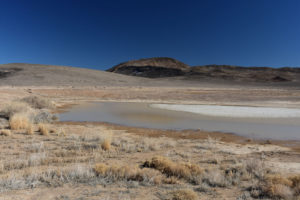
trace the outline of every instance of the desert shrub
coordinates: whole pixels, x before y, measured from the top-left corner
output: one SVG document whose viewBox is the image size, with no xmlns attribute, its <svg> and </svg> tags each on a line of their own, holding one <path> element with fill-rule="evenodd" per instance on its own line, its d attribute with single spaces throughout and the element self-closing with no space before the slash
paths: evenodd
<svg viewBox="0 0 300 200">
<path fill-rule="evenodd" d="M 288 178 L 292 183 L 292 187 L 296 188 L 294 187 L 300 187 L 300 175 L 294 175 L 296 176 L 292 176 Z"/>
<path fill-rule="evenodd" d="M 28 113 L 32 112 L 32 109 L 25 102 L 21 102 L 15 101 L 5 105 L 3 109 L 0 111 L 1 115 L 7 118 L 11 118 L 14 115 L 18 113 Z"/>
<path fill-rule="evenodd" d="M 62 169 L 52 168 L 48 168 L 44 171 L 39 171 L 39 170 L 34 173 L 26 173 L 22 174 L 10 173 L 0 179 L 0 192 L 9 190 L 22 189 L 34 188 L 42 185 L 51 186 L 60 186 L 65 183 L 84 183 L 94 181 L 96 177 L 94 171 L 90 167 L 82 165 L 77 164 L 71 167 Z"/>
<path fill-rule="evenodd" d="M 57 135 L 60 136 L 66 136 L 66 132 L 65 129 L 61 128 L 60 127 L 57 131 Z M 54 130 L 54 132 L 55 132 L 55 131 Z"/>
<path fill-rule="evenodd" d="M 273 174 L 271 175 L 266 175 L 263 180 L 260 181 L 258 185 L 251 193 L 252 197 L 258 198 L 265 197 L 271 198 L 274 199 L 293 199 L 293 197 L 295 197 L 299 196 L 300 176 L 298 175 L 290 177 L 283 177 L 282 175 L 278 174 Z"/>
<path fill-rule="evenodd" d="M 160 173 L 154 170 L 150 169 L 141 169 L 135 166 L 130 166 L 124 165 L 126 166 L 112 165 L 111 166 L 101 163 L 99 163 L 95 165 L 94 170 L 97 176 L 105 178 L 106 180 L 110 182 L 121 181 L 131 181 L 146 182 L 152 184 L 159 184 L 161 183 L 163 178 Z"/>
<path fill-rule="evenodd" d="M 244 166 L 248 173 L 249 173 L 254 176 L 254 177 L 259 179 L 263 179 L 267 171 L 265 166 L 264 162 L 258 159 L 249 159 L 244 162 Z"/>
<path fill-rule="evenodd" d="M 110 138 L 106 138 L 102 140 L 101 143 L 101 148 L 106 151 L 110 150 L 111 146 L 111 142 Z"/>
<path fill-rule="evenodd" d="M 29 158 L 28 161 L 28 166 L 35 166 L 39 165 L 46 159 L 46 155 L 45 152 L 40 152 L 36 153 L 32 153 Z"/>
<path fill-rule="evenodd" d="M 14 130 L 25 129 L 31 124 L 29 120 L 28 115 L 24 113 L 18 113 L 16 114 L 15 114 L 10 118 L 9 123 L 11 129 Z"/>
<path fill-rule="evenodd" d="M 8 127 L 9 124 L 7 119 L 3 118 L 0 117 L 0 129 L 4 129 Z"/>
<path fill-rule="evenodd" d="M 229 181 L 228 181 L 223 173 L 219 170 L 211 170 L 205 174 L 202 181 L 208 184 L 209 186 L 214 187 L 225 187 L 229 185 L 230 185 Z"/>
<path fill-rule="evenodd" d="M 48 111 L 46 110 L 42 110 L 38 111 L 34 116 L 33 119 L 34 123 L 49 123 L 53 122 L 53 116 L 55 116 Z"/>
<path fill-rule="evenodd" d="M 158 156 L 157 157 L 153 157 L 151 161 L 146 161 L 143 165 L 143 167 L 146 167 L 153 168 L 168 176 L 168 177 L 173 176 L 180 178 L 182 178 L 192 182 L 194 181 L 195 177 L 201 176 L 203 173 L 203 169 L 201 168 L 197 165 L 189 163 L 176 163 L 164 157 Z"/>
<path fill-rule="evenodd" d="M 288 178 L 281 176 L 283 175 L 277 174 L 269 174 L 271 175 L 267 175 L 264 177 L 264 181 L 269 184 L 278 184 L 285 185 L 291 187 L 293 184 L 293 182 Z"/>
<path fill-rule="evenodd" d="M 30 135 L 34 134 L 34 129 L 33 125 L 29 123 L 26 129 L 26 134 Z"/>
<path fill-rule="evenodd" d="M 2 129 L 4 130 L 0 130 L 0 135 L 9 136 L 11 135 L 11 131 L 7 129 Z"/>
<path fill-rule="evenodd" d="M 41 123 L 39 124 L 38 125 L 39 131 L 42 135 L 46 136 L 49 135 L 49 130 L 47 125 L 45 124 Z"/>
<path fill-rule="evenodd" d="M 197 195 L 193 190 L 189 189 L 183 189 L 185 190 L 181 190 L 173 191 L 172 194 L 172 200 L 194 200 L 198 199 L 198 196 Z"/>
<path fill-rule="evenodd" d="M 273 199 L 291 199 L 293 196 L 293 192 L 291 188 L 285 185 L 281 184 L 268 184 L 267 186 L 263 187 L 263 192 L 264 196 L 267 196 Z"/>
<path fill-rule="evenodd" d="M 50 109 L 54 108 L 54 103 L 48 99 L 43 97 L 33 96 L 30 96 L 23 98 L 22 101 L 28 103 L 32 108 L 39 109 L 44 109 L 42 108 Z"/>
</svg>

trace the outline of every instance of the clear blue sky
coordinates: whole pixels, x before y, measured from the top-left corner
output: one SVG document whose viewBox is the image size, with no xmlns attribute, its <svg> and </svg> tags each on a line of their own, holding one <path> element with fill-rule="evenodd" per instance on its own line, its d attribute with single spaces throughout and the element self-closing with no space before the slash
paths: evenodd
<svg viewBox="0 0 300 200">
<path fill-rule="evenodd" d="M 172 0 L 108 0 L 104 1 L 82 0 L 35 0 L 0 0 L 0 63 L 20 62 L 61 65 L 76 66 L 105 69 L 124 61 L 149 57 L 172 57 L 191 65 L 216 64 L 224 64 L 254 66 L 300 66 L 300 0 L 184 0 L 180 1 Z"/>
</svg>

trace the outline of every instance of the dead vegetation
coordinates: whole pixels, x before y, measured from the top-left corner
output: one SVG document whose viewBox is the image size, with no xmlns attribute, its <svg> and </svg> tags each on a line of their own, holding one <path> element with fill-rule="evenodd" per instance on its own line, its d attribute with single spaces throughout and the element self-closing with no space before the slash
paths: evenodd
<svg viewBox="0 0 300 200">
<path fill-rule="evenodd" d="M 37 109 L 53 109 L 55 106 L 53 102 L 47 98 L 35 96 L 29 96 L 24 98 L 20 101 L 22 101 L 26 103 L 32 107 L 32 108 Z"/>
<path fill-rule="evenodd" d="M 14 106 L 6 109 L 9 122 L 9 127 L 0 130 L 0 146 L 1 150 L 0 157 L 0 192 L 2 193 L 14 190 L 34 190 L 40 188 L 52 188 L 65 185 L 91 187 L 104 186 L 100 190 L 107 191 L 115 187 L 124 188 L 136 191 L 147 189 L 151 199 L 157 198 L 163 200 L 192 200 L 201 198 L 208 199 L 220 199 L 227 195 L 232 195 L 231 197 L 243 199 L 296 199 L 300 194 L 300 174 L 285 174 L 272 171 L 268 168 L 267 161 L 263 153 L 254 151 L 252 146 L 246 147 L 225 143 L 214 137 L 208 137 L 204 139 L 180 137 L 172 138 L 134 134 L 127 130 L 122 132 L 112 130 L 105 126 L 89 125 L 74 125 L 35 123 L 34 117 L 26 114 L 40 111 L 30 106 L 22 101 L 22 112 L 17 112 Z M 239 148 L 248 149 L 239 155 Z M 187 134 L 186 132 L 176 134 Z"/>
<path fill-rule="evenodd" d="M 9 136 L 11 135 L 11 131 L 8 129 L 2 129 L 4 130 L 0 130 L 0 135 Z"/>
<path fill-rule="evenodd" d="M 196 200 L 198 199 L 198 195 L 192 190 L 190 189 L 186 189 L 184 190 L 179 190 L 172 192 L 172 200 Z"/>
<path fill-rule="evenodd" d="M 13 130 L 27 129 L 30 125 L 31 126 L 30 122 L 27 115 L 24 113 L 18 113 L 14 114 L 11 118 L 10 116 L 9 122 L 10 128 Z"/>
<path fill-rule="evenodd" d="M 42 134 L 40 135 L 48 136 L 49 134 L 49 130 L 47 125 L 42 123 L 40 123 L 39 125 L 38 123 L 38 128 L 40 133 Z"/>
<path fill-rule="evenodd" d="M 273 175 L 268 175 L 263 178 L 256 187 L 251 188 L 251 193 L 253 197 L 260 198 L 265 197 L 275 199 L 292 199 L 296 197 L 299 197 L 300 193 L 300 175 L 296 175 L 288 177 L 285 177 L 280 174 L 271 174 Z"/>
<path fill-rule="evenodd" d="M 162 175 L 158 172 L 154 170 L 150 169 L 142 169 L 136 166 L 132 166 L 124 165 L 126 166 L 114 165 L 109 166 L 103 163 L 99 163 L 95 165 L 94 170 L 97 176 L 105 179 L 109 182 L 124 181 L 133 181 L 142 182 L 150 184 L 160 184 L 162 181 Z"/>
<path fill-rule="evenodd" d="M 12 117 L 14 115 L 18 113 L 27 113 L 25 114 L 32 113 L 33 111 L 33 110 L 27 103 L 19 101 L 14 101 L 5 105 L 4 106 L 0 113 L 1 113 L 2 116 L 8 119 Z"/>
<path fill-rule="evenodd" d="M 164 174 L 168 177 L 172 177 L 173 176 L 178 178 L 182 178 L 192 182 L 197 178 L 203 174 L 204 170 L 197 165 L 190 163 L 176 163 L 164 157 L 158 156 L 151 159 L 153 160 L 150 161 L 146 161 L 143 165 L 143 167 L 153 168 L 159 171 Z"/>
<path fill-rule="evenodd" d="M 7 121 L 8 119 L 9 128 L 12 130 L 11 133 L 22 131 L 26 134 L 30 135 L 34 135 L 35 126 L 38 122 L 38 128 L 39 132 L 43 135 L 48 135 L 49 133 L 47 126 L 45 122 L 51 122 L 53 117 L 53 116 L 48 109 L 54 108 L 54 103 L 49 100 L 45 98 L 34 96 L 30 96 L 20 100 L 16 100 L 11 102 L 12 103 L 7 104 L 2 108 L 0 112 L 0 116 L 2 121 Z M 65 133 L 60 132 L 61 134 Z"/>
<path fill-rule="evenodd" d="M 18 134 L 16 138 L 2 137 L 7 141 L 1 143 L 0 186 L 2 192 L 18 189 L 38 188 L 42 186 L 51 187 L 62 186 L 66 184 L 102 185 L 106 187 L 112 187 L 116 185 L 140 189 L 145 187 L 160 191 L 161 199 L 197 199 L 204 196 L 210 199 L 219 195 L 216 191 L 229 190 L 238 191 L 239 195 L 248 192 L 252 198 L 280 198 L 291 199 L 299 195 L 299 176 L 284 176 L 270 171 L 265 165 L 263 160 L 259 157 L 244 161 L 245 157 L 239 158 L 235 155 L 217 151 L 217 147 L 212 151 L 213 146 L 218 146 L 220 142 L 211 138 L 207 141 L 179 140 L 175 142 L 171 139 L 167 142 L 160 138 L 146 138 L 128 134 L 114 134 L 113 131 L 101 128 L 97 130 L 93 127 L 56 125 L 55 127 L 48 127 L 49 133 L 48 137 L 41 137 L 37 135 L 25 134 Z M 213 156 L 220 157 L 216 163 L 202 161 Z M 58 134 L 61 130 L 68 132 L 65 136 Z M 102 147 L 107 142 L 110 148 Z M 9 142 L 9 147 L 5 144 Z M 17 152 L 12 150 L 17 148 Z"/>
</svg>

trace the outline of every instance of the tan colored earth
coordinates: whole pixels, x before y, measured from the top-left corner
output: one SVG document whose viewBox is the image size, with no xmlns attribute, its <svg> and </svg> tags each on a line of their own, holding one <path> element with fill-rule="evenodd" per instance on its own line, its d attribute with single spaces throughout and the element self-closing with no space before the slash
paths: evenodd
<svg viewBox="0 0 300 200">
<path fill-rule="evenodd" d="M 196 199 L 254 199 L 258 198 L 271 199 L 278 196 L 270 196 L 270 191 L 261 191 L 260 183 L 269 188 L 269 183 L 265 183 L 266 177 L 273 176 L 279 176 L 285 178 L 293 176 L 300 176 L 300 146 L 298 141 L 255 141 L 230 134 L 212 133 L 196 130 L 179 131 L 136 128 L 103 123 L 55 122 L 47 125 L 51 131 L 47 136 L 41 135 L 38 129 L 38 125 L 34 125 L 34 135 L 27 135 L 25 130 L 13 130 L 11 136 L 0 135 L 0 199 L 129 199 L 177 199 L 176 191 L 187 191 L 196 195 Z M 30 96 L 35 96 L 47 98 L 55 102 L 56 106 L 51 112 L 63 112 L 75 104 L 91 101 L 144 102 L 199 104 L 236 105 L 283 107 L 300 108 L 300 91 L 298 87 L 281 85 L 276 86 L 249 84 L 239 85 L 231 83 L 193 82 L 179 80 L 161 79 L 152 79 L 115 74 L 107 72 L 67 67 L 34 65 L 28 64 L 9 64 L 0 66 L 0 69 L 22 68 L 22 70 L 0 79 L 0 110 L 5 108 L 6 104 Z M 156 156 L 163 156 L 179 166 L 197 165 L 204 170 L 200 182 L 194 181 L 190 177 L 171 175 L 157 169 L 152 170 L 164 181 L 157 183 L 144 178 L 136 178 L 129 179 L 114 172 L 101 176 L 95 176 L 93 171 L 97 163 L 104 163 L 107 167 L 124 168 L 144 170 L 141 166 Z M 297 199 L 296 188 L 289 189 L 286 185 L 272 182 L 280 193 L 279 197 L 287 199 Z M 111 144 L 110 150 L 103 150 L 102 143 L 107 138 Z M 248 173 L 235 177 L 239 170 L 244 170 Z M 264 192 L 265 196 L 254 196 L 260 192 Z M 229 171 L 232 177 L 222 174 Z M 182 199 L 189 199 L 186 193 Z M 63 129 L 64 135 L 59 131 Z"/>
</svg>

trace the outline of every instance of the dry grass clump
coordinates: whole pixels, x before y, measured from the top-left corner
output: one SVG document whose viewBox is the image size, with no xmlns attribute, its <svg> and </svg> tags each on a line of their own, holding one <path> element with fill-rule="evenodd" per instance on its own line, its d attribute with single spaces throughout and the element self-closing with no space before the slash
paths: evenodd
<svg viewBox="0 0 300 200">
<path fill-rule="evenodd" d="M 157 157 L 153 157 L 151 161 L 146 161 L 143 165 L 143 167 L 146 167 L 153 168 L 168 176 L 168 177 L 173 176 L 191 181 L 193 181 L 195 177 L 201 176 L 203 174 L 204 170 L 197 165 L 189 163 L 176 163 L 164 157 L 158 156 Z"/>
<path fill-rule="evenodd" d="M 4 130 L 0 130 L 0 135 L 9 136 L 11 135 L 11 131 L 8 129 L 2 129 Z"/>
<path fill-rule="evenodd" d="M 271 175 L 266 175 L 264 179 L 266 180 L 264 181 L 270 184 L 278 184 L 285 185 L 290 187 L 294 184 L 293 183 L 289 178 L 286 178 L 279 174 L 269 174 Z"/>
<path fill-rule="evenodd" d="M 11 118 L 14 115 L 18 113 L 28 113 L 32 112 L 32 110 L 29 106 L 29 105 L 24 102 L 15 101 L 3 106 L 5 107 L 1 110 L 1 114 L 7 118 Z"/>
<path fill-rule="evenodd" d="M 263 178 L 265 179 L 261 181 L 258 187 L 255 191 L 256 192 L 252 192 L 252 196 L 258 198 L 264 197 L 268 197 L 274 199 L 293 199 L 293 197 L 296 197 L 300 195 L 300 176 L 298 175 L 290 177 L 283 177 L 282 175 L 276 174 L 272 174 L 274 175 L 268 175 Z"/>
<path fill-rule="evenodd" d="M 26 129 L 26 134 L 31 135 L 35 134 L 34 133 L 34 128 L 32 124 L 28 124 L 27 128 Z"/>
<path fill-rule="evenodd" d="M 94 170 L 97 176 L 105 178 L 106 180 L 110 182 L 121 181 L 132 181 L 145 182 L 153 184 L 159 184 L 161 183 L 163 179 L 162 175 L 158 172 L 154 170 L 150 169 L 141 169 L 135 166 L 134 167 L 126 165 L 125 166 L 113 165 L 110 166 L 102 163 L 99 163 L 95 165 Z"/>
<path fill-rule="evenodd" d="M 28 115 L 27 115 L 24 113 L 18 113 L 16 114 L 15 114 L 10 118 L 9 123 L 10 127 L 12 130 L 16 130 L 25 129 L 31 124 L 29 120 Z"/>
<path fill-rule="evenodd" d="M 38 124 L 39 132 L 42 133 L 40 134 L 45 136 L 49 135 L 49 130 L 47 125 L 42 123 Z"/>
<path fill-rule="evenodd" d="M 292 182 L 292 188 L 294 189 L 295 195 L 296 195 L 300 196 L 300 175 L 294 175 L 296 176 L 289 177 L 289 180 L 293 181 Z"/>
<path fill-rule="evenodd" d="M 106 151 L 110 150 L 111 148 L 111 139 L 110 138 L 106 138 L 102 140 L 101 143 L 101 148 Z"/>
<path fill-rule="evenodd" d="M 263 193 L 267 196 L 274 199 L 291 199 L 293 196 L 293 192 L 290 187 L 287 186 L 282 184 L 271 184 L 269 185 L 268 185 L 263 189 Z"/>
<path fill-rule="evenodd" d="M 54 108 L 54 103 L 48 99 L 43 97 L 33 96 L 30 96 L 23 98 L 22 101 L 27 103 L 28 104 L 33 108 L 38 109 L 42 109 L 47 108 L 45 109 L 50 109 Z"/>
<path fill-rule="evenodd" d="M 66 133 L 65 129 L 61 128 L 59 128 L 56 132 L 58 136 L 66 136 Z M 54 130 L 54 132 L 55 132 L 55 131 Z"/>
<path fill-rule="evenodd" d="M 184 190 L 179 190 L 172 192 L 172 200 L 194 200 L 198 199 L 198 195 L 192 190 L 190 189 L 186 189 Z"/>
</svg>

